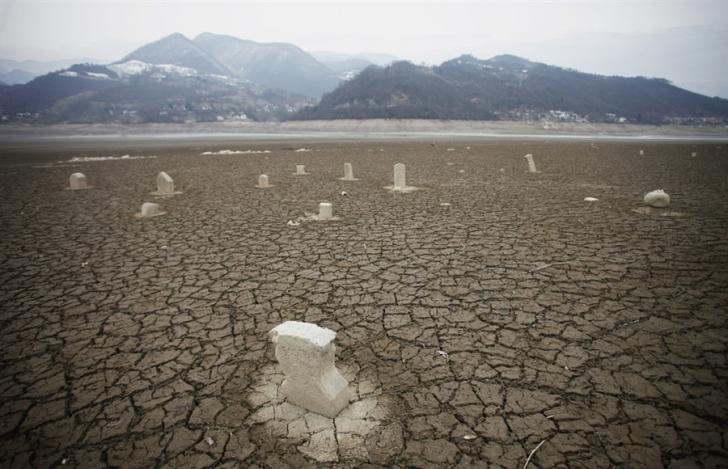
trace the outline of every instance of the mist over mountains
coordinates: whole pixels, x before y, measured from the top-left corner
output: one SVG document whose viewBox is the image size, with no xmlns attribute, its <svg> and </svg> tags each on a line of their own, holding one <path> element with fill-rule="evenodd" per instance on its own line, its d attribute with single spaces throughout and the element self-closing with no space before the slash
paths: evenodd
<svg viewBox="0 0 728 469">
<path fill-rule="evenodd" d="M 178 33 L 174 33 L 159 40 L 145 45 L 132 52 L 116 63 L 124 63 L 134 60 L 155 65 L 170 64 L 193 69 L 203 74 L 231 75 L 231 70 L 206 51 L 202 49 L 193 41 Z"/>
<path fill-rule="evenodd" d="M 208 33 L 203 33 L 195 38 L 194 42 L 214 58 L 225 65 L 233 75 L 261 84 L 269 88 L 278 88 L 294 93 L 312 97 L 318 97 L 336 87 L 340 83 L 336 73 L 317 60 L 311 55 L 294 45 L 283 43 L 262 44 L 233 37 Z"/>
<path fill-rule="evenodd" d="M 24 84 L 36 77 L 47 73 L 64 69 L 78 63 L 98 62 L 93 59 L 85 58 L 77 58 L 75 59 L 69 59 L 52 61 L 18 60 L 0 59 L 0 82 L 10 85 L 19 84 Z"/>
<path fill-rule="evenodd" d="M 63 64 L 62 69 L 42 75 L 23 85 L 0 79 L 0 121 L 52 123 L 65 122 L 207 122 L 212 121 L 365 118 L 386 118 L 544 120 L 649 123 L 686 123 L 704 125 L 723 125 L 728 118 L 728 100 L 703 96 L 679 88 L 662 79 L 629 78 L 588 74 L 507 55 L 481 60 L 466 54 L 433 67 L 402 62 L 391 63 L 395 57 L 384 54 L 309 53 L 290 43 L 257 43 L 227 35 L 203 33 L 192 39 L 176 33 L 140 47 L 112 64 Z"/>
<path fill-rule="evenodd" d="M 137 49 L 122 59 L 120 63 L 135 60 L 155 65 L 171 64 L 190 68 L 204 74 L 215 74 L 249 80 L 272 89 L 282 89 L 293 93 L 311 97 L 317 97 L 339 85 L 339 80 L 335 73 L 310 55 L 294 45 L 282 43 L 264 44 L 224 35 L 204 33 L 191 40 L 181 34 L 176 33 Z M 362 68 L 369 64 L 362 64 Z"/>
<path fill-rule="evenodd" d="M 624 34 L 601 32 L 585 32 L 564 36 L 557 39 L 522 44 L 513 49 L 517 55 L 590 73 L 627 76 L 640 75 L 650 77 L 665 77 L 678 86 L 709 96 L 728 98 L 728 81 L 725 77 L 728 72 L 728 29 L 704 25 L 668 29 L 659 31 Z"/>
</svg>

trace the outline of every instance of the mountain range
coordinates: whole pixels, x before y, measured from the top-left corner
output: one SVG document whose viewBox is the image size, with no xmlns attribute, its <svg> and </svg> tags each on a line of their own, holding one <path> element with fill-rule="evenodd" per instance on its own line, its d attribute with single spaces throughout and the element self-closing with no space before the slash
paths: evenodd
<svg viewBox="0 0 728 469">
<path fill-rule="evenodd" d="M 317 98 L 325 92 L 334 89 L 339 83 L 339 79 L 335 73 L 306 52 L 292 44 L 280 43 L 263 44 L 222 35 L 203 33 L 195 38 L 194 42 L 217 61 L 224 64 L 232 75 L 247 79 L 274 89 L 283 89 L 289 92 Z"/>
<path fill-rule="evenodd" d="M 156 65 L 171 64 L 190 68 L 204 74 L 212 74 L 239 78 L 262 84 L 271 89 L 282 89 L 292 93 L 315 97 L 336 87 L 339 81 L 337 75 L 306 52 L 291 44 L 263 44 L 240 39 L 230 36 L 204 33 L 191 40 L 181 34 L 176 33 L 144 46 L 134 51 L 122 59 L 120 63 L 134 60 Z"/>
<path fill-rule="evenodd" d="M 205 32 L 191 40 L 178 32 L 136 49 L 118 61 L 107 65 L 74 64 L 38 77 L 25 84 L 0 84 L 0 121 L 5 122 L 194 122 L 205 121 L 364 118 L 511 119 L 583 120 L 605 122 L 684 123 L 719 124 L 728 120 L 728 100 L 707 97 L 675 87 L 663 79 L 613 77 L 583 73 L 503 54 L 483 61 L 467 54 L 432 67 L 404 62 L 390 63 L 396 58 L 383 54 L 342 54 L 327 52 L 309 53 L 292 44 L 262 43 Z"/>
<path fill-rule="evenodd" d="M 0 117 L 4 122 L 13 121 L 55 123 L 60 122 L 175 122 L 243 120 L 278 120 L 286 118 L 304 105 L 313 103 L 324 92 L 335 88 L 340 81 L 336 73 L 296 46 L 289 44 L 263 44 L 227 36 L 204 33 L 191 40 L 177 33 L 140 47 L 118 61 L 108 65 L 76 64 L 38 77 L 23 85 L 7 86 L 0 83 Z"/>
<path fill-rule="evenodd" d="M 667 77 L 676 85 L 704 95 L 728 98 L 728 81 L 725 77 L 728 60 L 728 28 L 704 25 L 677 27 L 654 31 L 638 31 L 628 34 L 609 33 L 596 31 L 571 34 L 552 39 L 510 45 L 514 54 L 544 63 L 550 63 L 591 73 L 627 76 L 640 75 L 654 77 Z M 491 50 L 501 50 L 506 45 L 494 45 Z"/>
<path fill-rule="evenodd" d="M 719 122 L 728 117 L 728 100 L 703 96 L 674 86 L 664 79 L 614 77 L 590 74 L 530 61 L 510 55 L 502 55 L 483 61 L 468 54 L 433 67 L 419 66 L 406 62 L 398 62 L 386 67 L 370 67 L 322 98 L 317 105 L 301 109 L 293 119 L 388 118 L 458 119 L 488 120 L 493 119 L 514 120 L 548 118 L 559 120 L 588 120 L 594 122 L 625 122 L 658 124 L 687 118 Z"/>
<path fill-rule="evenodd" d="M 0 113 L 5 121 L 15 121 L 49 123 L 95 123 L 106 122 L 129 123 L 158 122 L 198 122 L 244 120 L 282 120 L 312 100 L 280 91 L 266 89 L 246 80 L 215 74 L 202 73 L 193 68 L 167 64 L 156 65 L 134 60 L 108 65 L 77 64 L 61 72 L 56 72 L 39 77 L 27 84 L 0 88 Z M 5 119 L 8 114 L 15 115 L 16 119 Z"/>
</svg>

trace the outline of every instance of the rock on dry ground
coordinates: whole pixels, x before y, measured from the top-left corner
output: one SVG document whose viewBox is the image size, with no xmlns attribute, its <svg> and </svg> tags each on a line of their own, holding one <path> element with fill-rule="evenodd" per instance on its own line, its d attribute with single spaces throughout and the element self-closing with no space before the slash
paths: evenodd
<svg viewBox="0 0 728 469">
<path fill-rule="evenodd" d="M 546 440 L 530 462 L 535 467 L 726 467 L 728 463 L 727 309 L 728 305 L 728 152 L 713 144 L 536 143 L 458 142 L 237 143 L 145 147 L 130 143 L 98 149 L 91 143 L 78 150 L 58 144 L 2 152 L 0 172 L 0 466 L 11 467 L 521 467 L 532 448 Z M 281 379 L 266 332 L 286 319 L 313 322 L 337 331 L 337 362 L 352 385 L 353 406 L 334 421 L 299 412 L 276 394 Z M 166 216 L 141 220 L 133 218 L 161 170 L 169 173 L 183 194 L 162 201 Z M 675 216 L 636 212 L 644 193 L 658 186 L 669 191 Z M 340 221 L 289 226 L 285 223 L 315 209 L 321 200 L 333 201 Z M 395 161 L 407 164 L 408 182 L 423 189 L 406 195 L 386 191 Z M 57 164 L 74 156 L 114 154 L 157 154 L 158 158 Z M 70 173 L 84 172 L 96 190 L 64 191 Z M 268 150 L 272 153 L 199 156 L 221 148 Z M 338 181 L 344 162 L 353 162 L 359 182 Z M 258 174 L 269 174 L 276 187 L 262 191 L 253 187 Z M 536 156 L 541 174 L 528 174 L 523 154 Z M 295 164 L 305 164 L 311 175 L 300 179 L 290 173 Z M 304 145 L 312 152 L 293 152 Z"/>
</svg>

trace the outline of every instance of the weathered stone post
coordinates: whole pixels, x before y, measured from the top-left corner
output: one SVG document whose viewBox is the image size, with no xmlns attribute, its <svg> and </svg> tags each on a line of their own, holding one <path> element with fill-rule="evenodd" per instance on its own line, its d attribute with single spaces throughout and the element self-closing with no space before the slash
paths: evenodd
<svg viewBox="0 0 728 469">
<path fill-rule="evenodd" d="M 258 179 L 258 183 L 257 187 L 260 188 L 266 188 L 271 187 L 269 184 L 269 180 L 267 175 L 263 174 L 261 175 L 260 175 Z"/>
<path fill-rule="evenodd" d="M 353 181 L 358 180 L 354 177 L 353 172 L 353 168 L 351 163 L 345 163 L 344 166 L 344 176 L 341 180 Z"/>
<path fill-rule="evenodd" d="M 272 329 L 269 334 L 276 347 L 275 355 L 285 376 L 280 389 L 284 397 L 291 403 L 327 417 L 333 418 L 349 404 L 348 382 L 335 367 L 335 347 L 333 343 L 336 333 L 329 329 L 323 328 L 311 323 L 292 321 L 287 321 Z"/>
<path fill-rule="evenodd" d="M 394 165 L 394 190 L 404 190 L 406 187 L 406 167 L 404 164 L 398 163 Z"/>
<path fill-rule="evenodd" d="M 151 193 L 154 195 L 158 195 L 160 196 L 180 194 L 180 191 L 175 191 L 175 185 L 173 179 L 165 172 L 163 171 L 158 174 L 156 179 L 157 187 L 157 191 Z"/>
<path fill-rule="evenodd" d="M 406 193 L 414 191 L 420 188 L 412 186 L 407 186 L 406 181 L 406 169 L 405 165 L 401 163 L 394 164 L 394 171 L 393 184 L 384 188 L 390 191 L 402 193 Z"/>
<path fill-rule="evenodd" d="M 323 202 L 319 204 L 319 212 L 318 219 L 320 220 L 324 220 L 331 219 L 333 215 L 333 210 L 332 203 L 329 203 Z"/>
<path fill-rule="evenodd" d="M 135 215 L 138 218 L 145 218 L 159 216 L 164 214 L 165 212 L 160 211 L 160 206 L 156 203 L 146 202 L 141 205 L 140 212 Z"/>
<path fill-rule="evenodd" d="M 91 188 L 88 186 L 86 177 L 83 173 L 77 172 L 70 175 L 69 182 L 69 190 L 79 190 L 87 189 Z"/>
<path fill-rule="evenodd" d="M 538 172 L 536 168 L 535 163 L 533 159 L 533 155 L 532 154 L 528 154 L 523 157 L 527 160 L 530 174 L 531 173 L 536 173 Z"/>
<path fill-rule="evenodd" d="M 298 175 L 305 175 L 310 174 L 305 171 L 305 165 L 296 165 L 296 173 L 293 174 Z"/>
</svg>

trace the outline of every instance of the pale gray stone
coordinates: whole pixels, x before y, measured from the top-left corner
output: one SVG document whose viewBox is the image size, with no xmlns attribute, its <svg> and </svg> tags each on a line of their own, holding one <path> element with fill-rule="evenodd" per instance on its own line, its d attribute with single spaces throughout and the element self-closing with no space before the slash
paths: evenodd
<svg viewBox="0 0 728 469">
<path fill-rule="evenodd" d="M 649 206 L 657 208 L 663 208 L 669 206 L 670 202 L 670 198 L 668 194 L 662 189 L 658 189 L 647 193 L 644 197 L 644 203 Z"/>
<path fill-rule="evenodd" d="M 156 182 L 157 186 L 157 190 L 151 194 L 161 196 L 166 196 L 180 194 L 182 193 L 179 191 L 175 191 L 175 185 L 173 180 L 166 172 L 162 171 L 157 175 Z"/>
<path fill-rule="evenodd" d="M 323 202 L 319 204 L 319 211 L 318 220 L 327 220 L 333 218 L 333 207 L 331 203 Z"/>
<path fill-rule="evenodd" d="M 404 164 L 398 163 L 394 165 L 394 180 L 392 186 L 386 186 L 385 189 L 395 192 L 400 192 L 402 193 L 411 192 L 419 189 L 416 187 L 406 185 L 406 169 Z"/>
<path fill-rule="evenodd" d="M 88 189 L 92 188 L 88 185 L 86 177 L 83 173 L 77 172 L 70 175 L 69 182 L 69 190 L 78 190 Z"/>
<path fill-rule="evenodd" d="M 394 190 L 402 190 L 406 188 L 406 168 L 404 164 L 398 163 L 394 165 Z"/>
<path fill-rule="evenodd" d="M 339 179 L 346 181 L 357 181 L 358 179 L 354 177 L 353 172 L 353 168 L 351 163 L 345 163 L 344 166 L 344 177 Z"/>
<path fill-rule="evenodd" d="M 141 205 L 140 212 L 135 216 L 138 218 L 146 218 L 158 216 L 163 215 L 165 212 L 160 211 L 160 205 L 156 203 L 146 202 Z"/>
<path fill-rule="evenodd" d="M 316 413 L 332 418 L 336 417 L 349 403 L 348 382 L 339 372 L 335 366 L 335 347 L 333 341 L 336 335 L 334 331 L 309 323 L 294 321 L 288 321 L 273 328 L 269 333 L 276 347 L 275 355 L 285 376 L 280 389 L 282 394 L 290 402 Z"/>
</svg>

